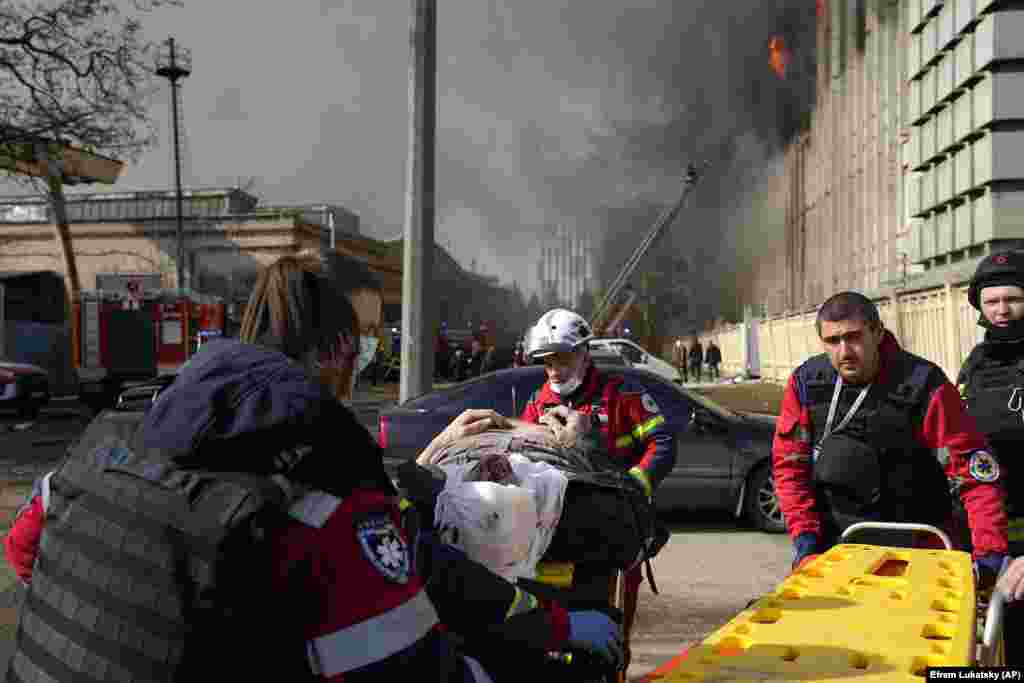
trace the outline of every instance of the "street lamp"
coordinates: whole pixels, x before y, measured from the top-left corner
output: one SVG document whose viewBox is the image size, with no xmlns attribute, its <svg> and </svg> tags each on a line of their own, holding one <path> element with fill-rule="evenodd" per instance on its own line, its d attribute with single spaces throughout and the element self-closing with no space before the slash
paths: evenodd
<svg viewBox="0 0 1024 683">
<path fill-rule="evenodd" d="M 172 93 L 172 119 L 174 147 L 176 198 L 177 283 L 179 291 L 184 288 L 184 264 L 183 203 L 181 183 L 181 168 L 179 134 L 178 81 L 191 74 L 191 57 L 190 52 L 177 47 L 173 37 L 169 37 L 165 43 L 167 51 L 161 50 L 157 57 L 157 65 L 156 74 L 170 81 Z"/>
</svg>

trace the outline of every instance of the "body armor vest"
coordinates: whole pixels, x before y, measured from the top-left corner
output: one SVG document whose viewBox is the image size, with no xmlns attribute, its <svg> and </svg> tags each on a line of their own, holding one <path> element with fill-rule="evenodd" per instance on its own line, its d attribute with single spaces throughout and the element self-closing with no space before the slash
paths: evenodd
<svg viewBox="0 0 1024 683">
<path fill-rule="evenodd" d="M 941 524 L 948 520 L 953 510 L 948 481 L 934 451 L 922 446 L 915 437 L 934 391 L 943 381 L 941 370 L 924 360 L 900 350 L 886 367 L 887 381 L 872 386 L 856 413 L 840 431 L 836 429 L 853 404 L 862 387 L 844 386 L 841 391 L 830 435 L 822 441 L 837 376 L 826 354 L 811 359 L 800 371 L 811 421 L 812 443 L 817 445 L 813 474 L 823 526 L 823 536 L 834 540 L 845 528 L 859 521 L 911 522 Z"/>
<path fill-rule="evenodd" d="M 1006 344 L 983 343 L 976 347 L 965 362 L 959 380 L 967 411 L 975 420 L 979 428 L 986 436 L 1001 467 L 1001 476 L 1007 491 L 1007 502 L 1012 517 L 1020 517 L 1024 512 L 1024 480 L 1014 476 L 1014 454 L 1024 440 L 1024 343 Z"/>
<path fill-rule="evenodd" d="M 280 680 L 310 680 L 300 628 L 286 626 L 288 615 L 266 588 L 264 569 L 272 566 L 265 545 L 258 542 L 268 527 L 283 521 L 284 493 L 269 477 L 184 470 L 140 448 L 136 435 L 144 414 L 107 412 L 96 418 L 50 480 L 51 494 L 39 555 L 19 623 L 16 648 L 7 672 L 7 681 L 132 681 L 229 680 L 264 674 Z"/>
</svg>

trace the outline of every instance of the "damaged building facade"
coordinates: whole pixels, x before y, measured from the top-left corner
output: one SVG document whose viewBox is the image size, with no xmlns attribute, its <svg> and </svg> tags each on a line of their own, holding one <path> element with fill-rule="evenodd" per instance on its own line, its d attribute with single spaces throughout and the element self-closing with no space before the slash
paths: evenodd
<svg viewBox="0 0 1024 683">
<path fill-rule="evenodd" d="M 985 0 L 828 0 L 818 3 L 816 102 L 807 128 L 785 150 L 785 170 L 775 189 L 785 195 L 785 231 L 754 268 L 751 291 L 761 294 L 745 303 L 772 317 L 812 309 L 834 292 L 853 288 L 874 297 L 965 282 L 985 253 L 1024 245 L 1024 139 L 1024 74 L 1018 68 L 1024 53 L 1024 10 Z"/>
</svg>

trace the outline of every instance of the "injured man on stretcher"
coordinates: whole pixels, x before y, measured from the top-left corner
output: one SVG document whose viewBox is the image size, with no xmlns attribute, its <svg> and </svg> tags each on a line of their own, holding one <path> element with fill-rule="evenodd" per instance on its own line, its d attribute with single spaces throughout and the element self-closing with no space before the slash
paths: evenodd
<svg viewBox="0 0 1024 683">
<path fill-rule="evenodd" d="M 612 580 L 618 573 L 655 554 L 667 539 L 644 492 L 631 483 L 635 480 L 607 459 L 590 430 L 590 416 L 559 405 L 533 425 L 486 410 L 466 410 L 413 461 L 398 468 L 398 485 L 416 513 L 406 522 L 419 537 L 416 561 L 441 619 L 451 631 L 472 641 L 469 651 L 487 665 L 499 658 L 504 669 L 512 660 L 525 666 L 529 658 L 519 647 L 514 655 L 508 646 L 517 642 L 536 652 L 539 634 L 546 633 L 541 650 L 561 650 L 560 639 L 572 646 L 577 632 L 583 636 L 597 611 L 620 622 L 621 614 L 612 604 Z M 458 555 L 515 585 L 516 597 L 511 616 L 526 605 L 535 604 L 533 618 L 511 618 L 497 633 L 493 628 L 487 637 L 481 629 L 481 605 L 493 602 L 490 593 L 501 586 L 466 571 L 465 563 L 447 561 Z M 556 589 L 542 583 L 542 562 L 573 566 L 573 577 Z M 628 649 L 622 653 L 621 632 L 610 648 L 592 643 L 583 649 L 600 652 L 617 667 L 628 663 Z M 568 640 L 558 637 L 560 619 L 567 619 Z M 607 636 L 597 636 L 597 642 L 608 642 Z"/>
</svg>

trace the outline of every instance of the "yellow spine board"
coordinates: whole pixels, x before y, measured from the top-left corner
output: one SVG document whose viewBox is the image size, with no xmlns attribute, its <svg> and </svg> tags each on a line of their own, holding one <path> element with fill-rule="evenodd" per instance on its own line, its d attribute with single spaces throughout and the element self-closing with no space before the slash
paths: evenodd
<svg viewBox="0 0 1024 683">
<path fill-rule="evenodd" d="M 835 547 L 781 582 L 774 592 L 763 597 L 692 649 L 678 668 L 658 681 L 729 681 L 774 680 L 827 681 L 848 678 L 861 682 L 923 680 L 926 666 L 968 666 L 975 662 L 976 599 L 971 557 L 965 552 L 890 548 L 846 543 Z"/>
</svg>

